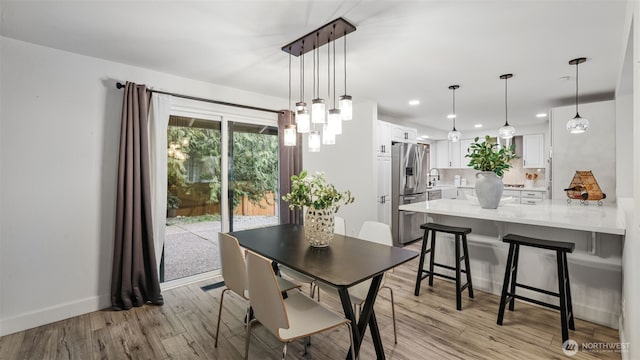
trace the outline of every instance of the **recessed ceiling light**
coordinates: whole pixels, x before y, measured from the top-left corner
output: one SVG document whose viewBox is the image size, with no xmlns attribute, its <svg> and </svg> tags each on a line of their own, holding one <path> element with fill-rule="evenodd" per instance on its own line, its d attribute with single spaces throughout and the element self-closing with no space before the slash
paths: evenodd
<svg viewBox="0 0 640 360">
<path fill-rule="evenodd" d="M 474 127 L 476 128 L 480 128 L 484 125 L 480 124 L 475 124 Z"/>
<path fill-rule="evenodd" d="M 536 117 L 538 118 L 542 118 L 547 116 L 547 114 L 545 113 L 540 113 L 536 114 Z"/>
<path fill-rule="evenodd" d="M 410 100 L 409 103 L 409 105 L 414 106 L 419 105 L 420 103 L 420 101 L 416 99 L 412 100 Z"/>
</svg>

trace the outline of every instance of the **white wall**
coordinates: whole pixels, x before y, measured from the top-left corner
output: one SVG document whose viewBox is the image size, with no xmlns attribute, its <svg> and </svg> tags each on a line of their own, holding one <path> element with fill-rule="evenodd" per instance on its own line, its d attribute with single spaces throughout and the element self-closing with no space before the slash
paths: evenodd
<svg viewBox="0 0 640 360">
<path fill-rule="evenodd" d="M 338 215 L 345 218 L 348 235 L 353 236 L 357 235 L 364 220 L 377 220 L 377 205 L 376 201 L 377 187 L 374 146 L 377 116 L 377 104 L 370 101 L 354 101 L 353 120 L 343 122 L 343 134 L 336 137 L 336 145 L 323 145 L 320 152 L 308 153 L 306 139 L 304 143 L 303 160 L 303 168 L 311 172 L 320 171 L 324 172 L 328 180 L 340 191 L 350 190 L 356 199 L 354 203 L 340 208 Z"/>
<path fill-rule="evenodd" d="M 605 202 L 610 203 L 615 202 L 616 186 L 616 151 L 615 136 L 616 132 L 615 109 L 615 101 L 606 101 L 593 103 L 579 104 L 579 111 L 581 116 L 589 120 L 590 126 L 587 132 L 580 134 L 570 134 L 566 129 L 566 122 L 575 116 L 575 105 L 555 108 L 551 112 L 551 143 L 553 148 L 552 165 L 552 199 L 566 199 L 566 195 L 563 189 L 569 186 L 577 170 L 591 170 L 603 192 L 608 196 Z"/>
<path fill-rule="evenodd" d="M 640 263 L 637 259 L 640 255 L 640 85 L 640 27 L 637 22 L 640 17 L 640 1 L 629 1 L 625 26 L 627 30 L 622 41 L 628 41 L 627 52 L 621 56 L 622 68 L 616 96 L 620 95 L 621 104 L 617 108 L 623 112 L 617 114 L 618 127 L 617 136 L 617 143 L 623 143 L 624 151 L 619 152 L 619 156 L 623 157 L 621 166 L 626 167 L 617 171 L 619 175 L 627 176 L 631 174 L 629 183 L 630 191 L 624 190 L 618 190 L 619 196 L 626 196 L 619 199 L 619 204 L 627 213 L 626 219 L 627 231 L 624 244 L 622 261 L 623 271 L 622 296 L 622 314 L 620 322 L 620 341 L 630 343 L 629 351 L 622 354 L 624 359 L 635 359 L 640 358 L 640 350 L 638 346 L 640 342 L 640 308 L 638 300 L 640 296 L 640 283 L 637 278 L 640 273 Z M 632 86 L 630 93 L 626 92 L 628 86 L 624 83 L 631 78 Z M 632 144 L 627 143 L 630 133 Z"/>
<path fill-rule="evenodd" d="M 286 100 L 242 91 L 52 49 L 2 37 L 0 41 L 1 48 L 0 121 L 0 217 L 0 336 L 110 306 L 110 283 L 114 226 L 115 192 L 122 91 L 115 88 L 115 82 L 128 80 L 175 92 L 274 109 L 286 108 Z"/>
</svg>

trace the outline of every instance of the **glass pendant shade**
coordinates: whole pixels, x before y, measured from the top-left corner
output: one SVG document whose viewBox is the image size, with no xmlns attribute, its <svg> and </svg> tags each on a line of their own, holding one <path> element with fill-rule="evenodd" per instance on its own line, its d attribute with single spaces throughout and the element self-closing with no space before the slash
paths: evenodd
<svg viewBox="0 0 640 360">
<path fill-rule="evenodd" d="M 499 137 L 503 139 L 508 139 L 513 138 L 513 137 L 515 133 L 515 128 L 507 123 L 499 129 L 498 134 Z"/>
<path fill-rule="evenodd" d="M 325 117 L 326 109 L 324 100 L 319 98 L 317 98 L 312 100 L 312 104 L 311 119 L 312 123 L 317 124 L 321 124 L 325 123 Z"/>
<path fill-rule="evenodd" d="M 339 97 L 339 108 L 341 112 L 341 117 L 343 121 L 353 120 L 352 119 L 352 97 L 349 95 L 343 95 Z"/>
<path fill-rule="evenodd" d="M 336 135 L 341 135 L 342 133 L 342 127 L 341 110 L 337 109 L 330 109 L 329 112 L 328 119 L 327 123 L 330 130 Z"/>
<path fill-rule="evenodd" d="M 322 140 L 322 144 L 327 145 L 334 145 L 335 143 L 335 135 L 328 124 L 325 124 L 323 127 Z"/>
<path fill-rule="evenodd" d="M 296 103 L 296 112 L 299 112 L 304 109 L 305 110 L 307 110 L 307 104 L 305 102 L 301 101 Z"/>
<path fill-rule="evenodd" d="M 311 152 L 318 152 L 320 151 L 321 143 L 321 138 L 320 133 L 321 132 L 313 130 L 315 131 L 310 131 L 308 137 L 308 151 Z"/>
<path fill-rule="evenodd" d="M 448 133 L 448 140 L 452 142 L 456 142 L 460 140 L 461 138 L 461 133 L 454 128 Z"/>
<path fill-rule="evenodd" d="M 284 128 L 284 146 L 296 146 L 296 137 L 297 139 L 296 126 L 294 125 L 286 125 Z"/>
<path fill-rule="evenodd" d="M 566 129 L 572 134 L 576 134 L 583 133 L 587 131 L 589 127 L 589 122 L 587 119 L 583 118 L 577 113 L 576 113 L 575 117 L 567 122 Z"/>
<path fill-rule="evenodd" d="M 305 109 L 298 111 L 296 116 L 297 130 L 300 133 L 308 133 L 310 130 L 310 119 L 309 112 Z"/>
</svg>

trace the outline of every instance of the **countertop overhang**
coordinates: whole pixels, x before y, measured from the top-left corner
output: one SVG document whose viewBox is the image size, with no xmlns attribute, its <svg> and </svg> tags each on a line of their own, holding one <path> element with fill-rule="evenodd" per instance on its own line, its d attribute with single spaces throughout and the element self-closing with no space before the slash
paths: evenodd
<svg viewBox="0 0 640 360">
<path fill-rule="evenodd" d="M 625 235 L 626 227 L 622 212 L 615 206 L 607 205 L 601 206 L 593 205 L 585 206 L 576 201 L 569 204 L 564 200 L 553 200 L 545 201 L 536 205 L 518 204 L 504 204 L 495 209 L 483 209 L 478 205 L 466 200 L 448 199 L 441 199 L 398 206 L 400 211 L 412 211 L 438 215 L 444 215 L 496 221 L 577 230 L 619 235 Z"/>
</svg>

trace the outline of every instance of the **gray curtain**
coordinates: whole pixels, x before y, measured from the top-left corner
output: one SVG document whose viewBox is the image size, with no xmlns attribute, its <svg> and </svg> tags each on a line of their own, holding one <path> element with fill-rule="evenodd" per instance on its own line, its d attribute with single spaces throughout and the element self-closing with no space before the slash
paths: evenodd
<svg viewBox="0 0 640 360">
<path fill-rule="evenodd" d="M 297 133 L 297 142 L 295 147 L 288 146 L 284 146 L 284 141 L 283 137 L 285 124 L 295 123 L 293 112 L 284 109 L 278 116 L 279 148 L 279 172 L 280 194 L 281 196 L 290 192 L 291 186 L 290 176 L 297 174 L 302 170 L 302 138 L 301 134 Z M 280 224 L 302 224 L 302 211 L 298 209 L 290 210 L 289 204 L 281 199 L 279 199 L 280 219 Z"/>
<path fill-rule="evenodd" d="M 112 307 L 117 310 L 129 309 L 134 306 L 138 307 L 148 303 L 159 305 L 163 304 L 158 277 L 154 247 L 150 184 L 150 170 L 148 113 L 150 97 L 145 85 L 137 85 L 128 81 L 124 90 L 119 155 L 116 214 L 116 225 L 111 289 Z"/>
</svg>

